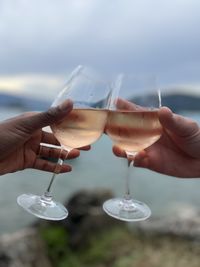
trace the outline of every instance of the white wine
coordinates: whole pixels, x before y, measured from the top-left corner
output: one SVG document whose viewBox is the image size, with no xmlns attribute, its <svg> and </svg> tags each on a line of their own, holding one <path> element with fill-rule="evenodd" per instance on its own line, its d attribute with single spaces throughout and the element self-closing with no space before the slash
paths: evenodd
<svg viewBox="0 0 200 267">
<path fill-rule="evenodd" d="M 70 149 L 77 148 L 91 144 L 95 142 L 102 134 L 104 130 L 105 125 L 108 111 L 107 110 L 93 109 L 73 109 L 66 117 L 64 120 L 53 125 L 52 126 L 52 130 L 55 136 L 58 140 L 66 149 Z"/>
<path fill-rule="evenodd" d="M 158 116 L 158 111 L 121 111 L 115 110 L 117 111 L 109 111 L 107 124 L 106 127 L 106 132 L 114 143 L 116 145 L 127 152 L 132 153 L 138 152 L 148 147 L 159 139 L 161 135 L 162 131 L 162 127 L 159 121 Z"/>
</svg>

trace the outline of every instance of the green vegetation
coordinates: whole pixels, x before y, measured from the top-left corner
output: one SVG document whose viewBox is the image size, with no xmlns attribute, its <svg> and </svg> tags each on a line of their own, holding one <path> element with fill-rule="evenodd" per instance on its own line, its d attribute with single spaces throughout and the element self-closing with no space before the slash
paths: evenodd
<svg viewBox="0 0 200 267">
<path fill-rule="evenodd" d="M 47 245 L 48 253 L 54 267 L 189 267 L 200 267 L 200 244 L 180 238 L 172 236 L 167 236 L 139 233 L 138 231 L 133 232 L 124 227 L 115 227 L 112 229 L 105 230 L 100 233 L 91 234 L 85 242 L 80 248 L 70 248 L 69 244 L 69 236 L 64 228 L 56 226 L 44 226 L 40 231 Z"/>
</svg>

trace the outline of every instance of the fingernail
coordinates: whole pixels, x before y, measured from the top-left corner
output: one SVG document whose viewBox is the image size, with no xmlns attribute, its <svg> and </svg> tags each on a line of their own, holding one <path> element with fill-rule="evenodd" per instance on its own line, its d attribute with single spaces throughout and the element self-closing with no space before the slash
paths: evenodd
<svg viewBox="0 0 200 267">
<path fill-rule="evenodd" d="M 73 104 L 72 100 L 68 99 L 62 102 L 62 103 L 58 105 L 58 107 L 61 111 L 65 111 L 64 112 L 72 109 L 73 105 Z"/>
</svg>

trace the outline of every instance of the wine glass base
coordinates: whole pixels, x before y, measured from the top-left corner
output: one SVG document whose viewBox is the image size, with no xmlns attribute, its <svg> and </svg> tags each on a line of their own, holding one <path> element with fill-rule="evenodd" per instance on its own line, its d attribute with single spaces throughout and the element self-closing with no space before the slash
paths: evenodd
<svg viewBox="0 0 200 267">
<path fill-rule="evenodd" d="M 108 201 L 104 202 L 103 207 L 104 211 L 110 216 L 123 221 L 129 221 L 127 222 L 136 221 L 140 221 L 145 220 L 150 217 L 151 213 L 150 209 L 146 204 L 136 200 L 131 199 L 129 200 L 124 199 L 120 198 L 113 198 L 115 199 L 106 200 Z"/>
<path fill-rule="evenodd" d="M 61 220 L 65 219 L 68 215 L 68 211 L 67 210 L 61 203 L 53 201 L 52 198 L 45 198 L 44 196 L 40 196 L 31 194 L 21 194 L 17 199 L 17 203 L 28 212 L 36 216 L 37 217 L 48 220 L 52 220 L 56 221 L 57 220 Z"/>
</svg>

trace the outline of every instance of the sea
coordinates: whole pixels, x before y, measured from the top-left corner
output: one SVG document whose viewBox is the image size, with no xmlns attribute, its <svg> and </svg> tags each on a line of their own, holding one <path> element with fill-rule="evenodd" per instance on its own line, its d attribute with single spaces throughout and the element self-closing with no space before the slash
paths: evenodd
<svg viewBox="0 0 200 267">
<path fill-rule="evenodd" d="M 123 196 L 125 185 L 125 176 L 127 163 L 125 159 L 115 157 L 112 152 L 112 144 L 109 138 L 104 134 L 99 141 L 92 145 L 92 149 L 86 152 L 82 151 L 79 158 L 68 161 L 73 168 L 72 172 L 58 175 L 53 186 L 53 194 L 55 199 L 61 202 L 65 202 L 76 192 L 83 189 L 102 189 L 111 190 L 115 196 Z M 161 174 L 148 170 L 140 168 L 133 168 L 131 176 L 131 191 L 134 198 L 144 202 L 152 209 L 152 217 L 165 219 L 171 217 L 176 216 L 177 212 L 181 210 L 191 210 L 200 211 L 200 179 L 181 179 Z M 46 188 L 51 178 L 51 173 L 31 169 L 26 170 L 0 176 L 0 234 L 11 233 L 29 226 L 37 220 L 34 216 L 28 213 L 18 206 L 16 199 L 20 194 L 25 193 L 42 194 Z M 21 113 L 20 109 L 0 108 L 0 119 L 1 121 Z M 184 112 L 183 115 L 195 119 L 200 125 L 200 113 Z"/>
</svg>

